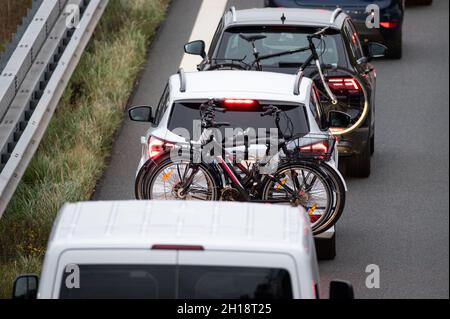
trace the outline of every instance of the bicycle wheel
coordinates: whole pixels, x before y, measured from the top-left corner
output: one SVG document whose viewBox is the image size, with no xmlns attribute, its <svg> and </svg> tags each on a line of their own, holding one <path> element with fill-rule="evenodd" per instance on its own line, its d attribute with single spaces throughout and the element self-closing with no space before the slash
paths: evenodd
<svg viewBox="0 0 450 319">
<path fill-rule="evenodd" d="M 332 188 L 333 198 L 332 209 L 327 219 L 327 221 L 315 229 L 315 234 L 323 233 L 335 225 L 341 217 L 345 207 L 346 199 L 346 189 L 343 182 L 341 178 L 335 170 L 327 164 L 323 163 L 320 168 L 327 177 L 326 177 L 329 184 Z"/>
<path fill-rule="evenodd" d="M 146 199 L 159 200 L 196 200 L 213 201 L 218 200 L 218 187 L 212 174 L 205 165 L 199 164 L 195 166 L 191 165 L 190 161 L 184 160 L 172 161 L 169 157 L 165 157 L 149 174 L 146 195 Z M 185 194 L 180 191 L 185 182 L 193 174 L 192 182 Z"/>
<path fill-rule="evenodd" d="M 315 234 L 320 233 L 316 230 L 323 232 L 323 225 L 326 224 L 330 215 L 333 211 L 335 202 L 333 187 L 330 183 L 327 175 L 321 170 L 319 166 L 311 162 L 289 164 L 280 168 L 275 175 L 277 180 L 268 179 L 263 189 L 262 200 L 269 202 L 280 202 L 293 203 L 303 206 L 309 215 L 313 232 Z"/>
</svg>

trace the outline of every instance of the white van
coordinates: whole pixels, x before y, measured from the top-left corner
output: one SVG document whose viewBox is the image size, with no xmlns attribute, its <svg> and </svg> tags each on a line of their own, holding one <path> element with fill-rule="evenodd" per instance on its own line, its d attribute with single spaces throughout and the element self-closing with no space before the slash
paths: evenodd
<svg viewBox="0 0 450 319">
<path fill-rule="evenodd" d="M 297 207 L 225 202 L 151 201 L 123 201 L 119 202 L 90 202 L 64 205 L 57 219 L 50 238 L 39 285 L 37 275 L 21 275 L 15 281 L 13 294 L 14 298 L 67 299 L 89 298 L 102 299 L 116 298 L 161 299 L 313 299 L 319 296 L 319 279 L 315 248 L 305 211 Z M 352 297 L 353 293 L 351 286 L 343 282 L 332 282 L 332 297 Z"/>
</svg>

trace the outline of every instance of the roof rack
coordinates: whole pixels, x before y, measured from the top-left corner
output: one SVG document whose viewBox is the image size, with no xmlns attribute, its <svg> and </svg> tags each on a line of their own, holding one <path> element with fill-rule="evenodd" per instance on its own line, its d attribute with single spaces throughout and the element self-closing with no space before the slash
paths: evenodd
<svg viewBox="0 0 450 319">
<path fill-rule="evenodd" d="M 300 70 L 297 74 L 294 86 L 294 95 L 298 96 L 299 94 L 300 96 L 300 87 L 302 80 L 304 76 L 304 72 Z"/>
<path fill-rule="evenodd" d="M 185 72 L 183 68 L 180 68 L 178 71 L 179 76 L 180 80 L 180 92 L 184 93 L 185 91 L 186 93 L 186 77 Z"/>
<path fill-rule="evenodd" d="M 232 16 L 232 22 L 236 22 L 237 21 L 237 17 L 236 10 L 235 6 L 233 6 L 228 10 L 231 12 Z"/>
<path fill-rule="evenodd" d="M 343 11 L 341 8 L 337 8 L 332 14 L 331 18 L 330 19 L 330 24 L 334 24 L 334 23 L 336 19 Z"/>
</svg>

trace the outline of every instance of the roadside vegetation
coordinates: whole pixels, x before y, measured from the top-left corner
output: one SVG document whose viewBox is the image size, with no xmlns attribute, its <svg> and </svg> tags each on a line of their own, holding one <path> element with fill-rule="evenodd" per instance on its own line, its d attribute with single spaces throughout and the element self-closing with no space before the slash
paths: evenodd
<svg viewBox="0 0 450 319">
<path fill-rule="evenodd" d="M 18 25 L 21 23 L 21 19 L 27 14 L 27 9 L 31 7 L 32 0 L 0 0 L 0 54 L 3 52 L 12 35 L 16 30 Z"/>
<path fill-rule="evenodd" d="M 108 7 L 59 105 L 42 142 L 0 223 L 0 298 L 10 298 L 13 279 L 20 273 L 39 273 L 45 251 L 47 240 L 55 217 L 60 207 L 66 202 L 82 201 L 90 198 L 103 171 L 112 146 L 114 135 L 122 120 L 126 104 L 140 70 L 145 61 L 148 45 L 165 15 L 169 0 L 110 0 Z"/>
</svg>

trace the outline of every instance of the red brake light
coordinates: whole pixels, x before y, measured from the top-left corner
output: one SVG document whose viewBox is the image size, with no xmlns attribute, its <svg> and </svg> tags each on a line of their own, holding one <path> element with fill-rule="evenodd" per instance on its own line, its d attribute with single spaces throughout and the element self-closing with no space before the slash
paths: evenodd
<svg viewBox="0 0 450 319">
<path fill-rule="evenodd" d="M 155 244 L 157 245 L 153 245 L 151 249 L 154 250 L 178 250 L 197 251 L 204 251 L 204 247 L 203 246 L 195 245 L 167 245 Z"/>
<path fill-rule="evenodd" d="M 324 154 L 328 153 L 328 150 L 329 146 L 327 142 L 320 142 L 318 143 L 317 143 L 301 147 L 300 150 L 301 152 L 319 154 Z"/>
<path fill-rule="evenodd" d="M 149 156 L 151 159 L 155 159 L 158 157 L 168 149 L 174 148 L 174 144 L 172 144 L 156 138 L 152 136 L 149 142 Z"/>
<path fill-rule="evenodd" d="M 248 99 L 225 99 L 224 102 L 224 106 L 230 106 L 235 107 L 240 106 L 244 107 L 249 106 L 254 106 L 258 105 L 258 102 L 254 100 Z"/>
<path fill-rule="evenodd" d="M 349 77 L 345 77 L 347 78 L 331 78 L 328 80 L 330 88 L 337 90 L 341 90 L 345 89 L 350 90 L 359 90 L 360 88 L 358 83 L 355 78 Z"/>
<path fill-rule="evenodd" d="M 400 24 L 393 22 L 381 22 L 380 25 L 384 28 L 388 29 L 397 27 Z"/>
</svg>

